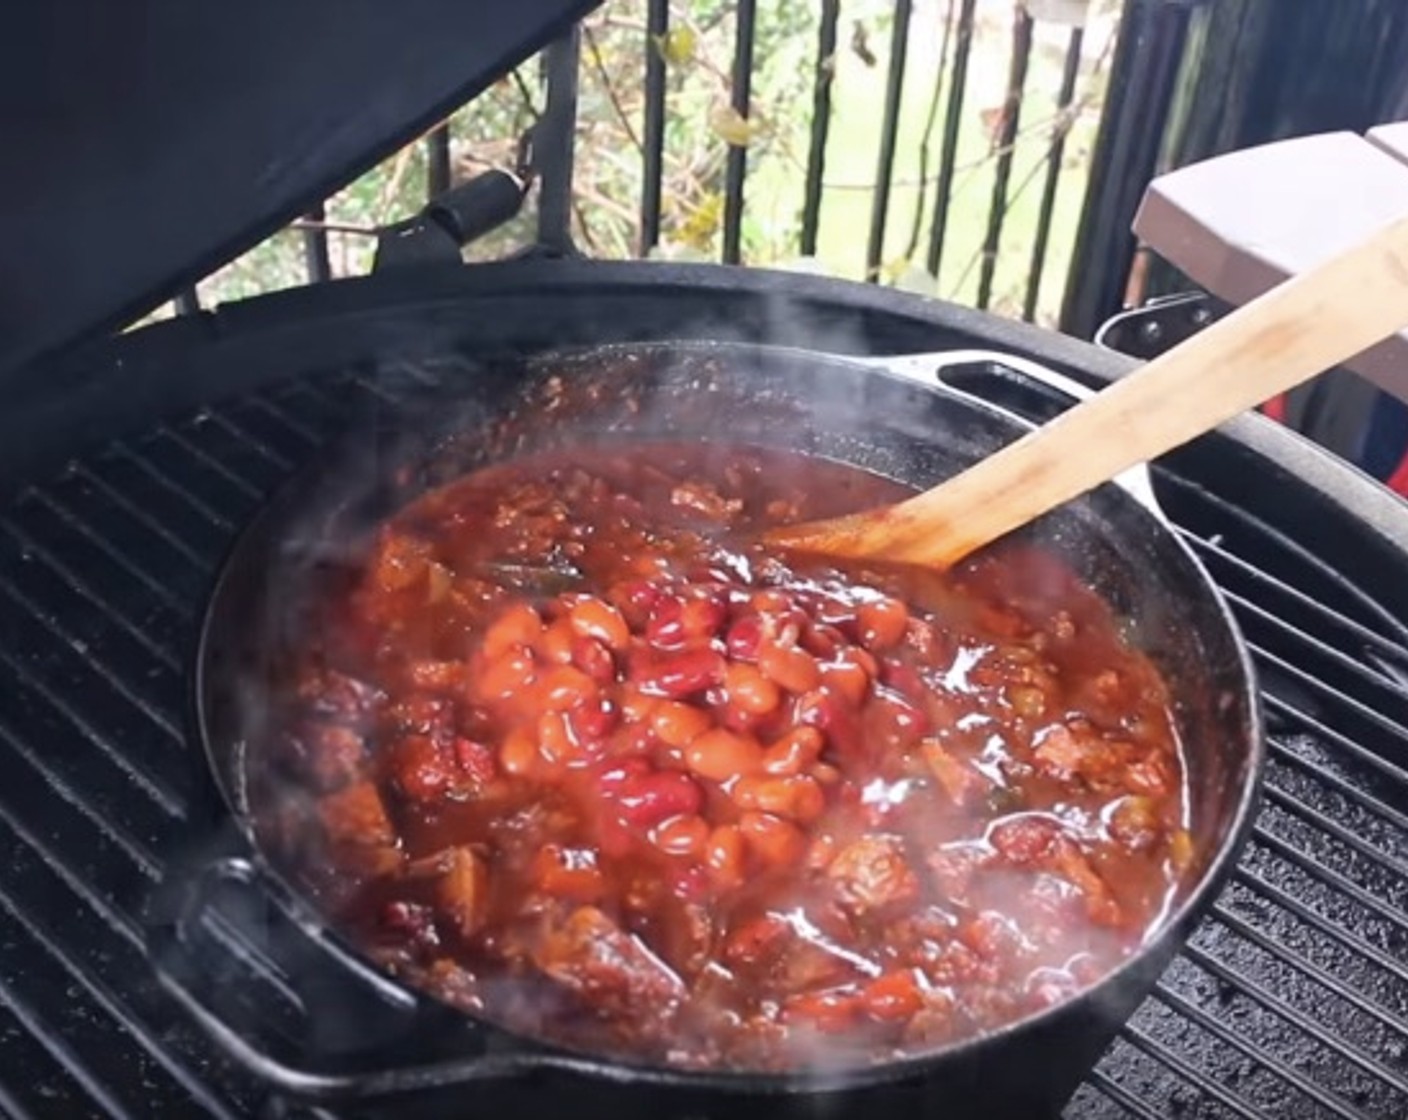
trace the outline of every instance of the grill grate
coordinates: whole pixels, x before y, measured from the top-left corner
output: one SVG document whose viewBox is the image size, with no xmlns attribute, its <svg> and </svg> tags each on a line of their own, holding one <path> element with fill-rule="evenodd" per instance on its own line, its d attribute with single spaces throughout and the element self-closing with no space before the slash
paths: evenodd
<svg viewBox="0 0 1408 1120">
<path fill-rule="evenodd" d="M 0 1085 L 0 1112 L 11 1115 L 153 1115 L 199 1106 L 215 1116 L 241 1115 L 259 1106 L 258 1089 L 220 1062 L 157 991 L 144 964 L 136 911 L 169 859 L 200 830 L 196 797 L 202 766 L 183 738 L 183 665 L 209 582 L 231 537 L 268 491 L 337 427 L 350 402 L 385 391 L 355 378 L 301 382 L 248 396 L 108 448 L 18 496 L 0 518 L 0 763 L 0 1051 L 5 1069 L 26 1071 Z M 1069 1105 L 1070 1117 L 1402 1117 L 1408 1103 L 1408 632 L 1365 593 L 1253 515 L 1167 472 L 1155 480 L 1180 529 L 1222 584 L 1255 652 L 1273 735 L 1263 809 L 1242 863 L 1213 911 Z"/>
</svg>

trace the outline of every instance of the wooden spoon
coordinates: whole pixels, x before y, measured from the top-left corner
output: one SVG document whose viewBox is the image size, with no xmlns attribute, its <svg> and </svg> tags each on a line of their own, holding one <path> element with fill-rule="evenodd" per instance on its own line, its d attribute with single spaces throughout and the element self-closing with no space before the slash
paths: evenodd
<svg viewBox="0 0 1408 1120">
<path fill-rule="evenodd" d="M 1128 469 L 1177 447 L 1243 411 L 1338 364 L 1408 326 L 1408 221 L 1405 217 L 1360 244 L 1283 283 L 1056 418 L 942 484 L 898 504 L 840 518 L 785 527 L 766 534 L 771 543 L 820 554 L 946 566 Z"/>
</svg>

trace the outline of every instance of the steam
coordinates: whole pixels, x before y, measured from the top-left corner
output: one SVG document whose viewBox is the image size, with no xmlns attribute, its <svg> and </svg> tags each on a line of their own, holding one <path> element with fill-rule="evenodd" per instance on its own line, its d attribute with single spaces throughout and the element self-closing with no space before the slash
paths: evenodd
<svg viewBox="0 0 1408 1120">
<path fill-rule="evenodd" d="M 241 560 L 256 578 L 231 597 L 223 623 L 238 646 L 215 657 L 209 686 L 218 693 L 215 752 L 232 759 L 225 778 L 246 825 L 268 810 L 312 813 L 314 801 L 304 785 L 286 780 L 267 764 L 281 709 L 272 688 L 309 630 L 311 597 L 329 569 L 355 568 L 365 560 L 375 525 L 426 491 L 475 469 L 533 451 L 638 439 L 700 438 L 796 449 L 845 461 L 917 486 L 929 485 L 1011 435 L 1001 424 L 948 428 L 920 388 L 828 367 L 803 353 L 756 362 L 728 344 L 760 344 L 824 354 L 866 355 L 875 342 L 854 324 L 839 322 L 816 305 L 778 292 L 755 299 L 748 322 L 731 317 L 737 303 L 727 299 L 671 325 L 660 337 L 682 345 L 588 348 L 523 359 L 522 353 L 542 350 L 539 339 L 504 335 L 495 351 L 470 355 L 457 347 L 453 328 L 390 334 L 367 375 L 369 407 L 353 418 L 349 435 L 295 484 L 262 540 L 253 538 Z M 802 1075 L 819 1091 L 835 1086 L 856 1060 L 843 1045 L 818 1034 Z M 369 1011 L 356 1000 L 329 1005 L 341 987 L 323 983 L 313 1017 L 365 1025 Z M 1112 1023 L 1120 1021 L 1133 1009 L 1118 987 L 1100 997 Z M 518 991 L 512 978 L 494 978 L 485 990 L 498 999 Z M 309 960 L 270 933 L 269 952 Z M 611 333 L 615 324 L 598 321 L 591 333 Z M 535 983 L 522 987 L 523 1001 L 541 989 Z"/>
</svg>

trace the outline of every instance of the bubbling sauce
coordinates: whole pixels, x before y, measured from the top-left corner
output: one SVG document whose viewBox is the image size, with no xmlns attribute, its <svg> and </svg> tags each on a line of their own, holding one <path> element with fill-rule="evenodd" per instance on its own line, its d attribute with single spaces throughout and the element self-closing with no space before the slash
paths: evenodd
<svg viewBox="0 0 1408 1120">
<path fill-rule="evenodd" d="M 264 760 L 263 836 L 356 944 L 406 981 L 502 1026 L 570 1047 L 679 1067 L 774 1070 L 883 1060 L 991 1030 L 1072 995 L 1133 953 L 1164 911 L 1189 860 L 1181 759 L 1165 687 L 1152 664 L 1122 639 L 1107 606 L 1055 557 L 1030 546 L 1001 545 L 945 574 L 800 559 L 759 543 L 765 528 L 896 501 L 909 491 L 856 468 L 772 450 L 704 443 L 608 446 L 532 456 L 475 473 L 423 497 L 383 525 L 362 565 L 326 582 L 278 710 L 280 730 Z"/>
</svg>

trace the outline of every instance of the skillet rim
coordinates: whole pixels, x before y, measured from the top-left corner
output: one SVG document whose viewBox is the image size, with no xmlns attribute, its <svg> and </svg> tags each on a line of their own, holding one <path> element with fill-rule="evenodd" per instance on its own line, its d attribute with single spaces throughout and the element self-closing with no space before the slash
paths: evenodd
<svg viewBox="0 0 1408 1120">
<path fill-rule="evenodd" d="M 339 956 L 352 958 L 407 1000 L 449 1012 L 519 1050 L 522 1070 L 557 1069 L 608 1080 L 729 1093 L 788 1095 L 861 1089 L 915 1079 L 934 1069 L 1049 1027 L 1130 983 L 1145 997 L 1157 978 L 1139 975 L 1156 962 L 1160 973 L 1183 946 L 1225 884 L 1248 839 L 1259 808 L 1267 751 L 1264 711 L 1251 652 L 1221 588 L 1160 511 L 1114 481 L 1103 485 L 1098 492 L 1115 492 L 1152 529 L 1203 593 L 1233 654 L 1237 685 L 1229 689 L 1241 703 L 1240 723 L 1247 764 L 1222 843 L 1205 862 L 1195 883 L 1127 959 L 1072 996 L 987 1032 L 885 1060 L 822 1071 L 701 1070 L 635 1061 L 545 1042 L 458 1008 L 432 993 L 388 973 L 338 931 L 317 906 L 265 855 L 238 790 L 230 788 L 211 733 L 209 691 L 220 610 L 235 581 L 276 537 L 267 528 L 317 484 L 339 449 L 360 433 L 355 424 L 333 436 L 273 489 L 231 540 L 210 587 L 196 639 L 187 704 L 208 775 L 230 820 L 236 825 L 251 866 L 281 892 L 309 928 Z M 720 358 L 737 370 L 750 355 L 769 362 L 803 361 L 894 381 L 986 412 L 1003 425 L 1023 432 L 1035 425 L 978 394 L 946 384 L 937 377 L 925 384 L 885 366 L 885 359 L 902 360 L 910 355 L 859 356 L 748 342 L 656 339 L 547 349 L 519 355 L 529 373 L 540 366 L 613 357 L 694 356 Z M 434 1062 L 448 1083 L 473 1079 L 475 1069 L 496 1059 L 481 1053 Z M 348 1076 L 352 1093 L 367 1075 L 355 1073 Z M 425 1066 L 410 1066 L 397 1072 L 411 1077 Z"/>
</svg>

